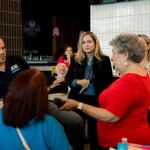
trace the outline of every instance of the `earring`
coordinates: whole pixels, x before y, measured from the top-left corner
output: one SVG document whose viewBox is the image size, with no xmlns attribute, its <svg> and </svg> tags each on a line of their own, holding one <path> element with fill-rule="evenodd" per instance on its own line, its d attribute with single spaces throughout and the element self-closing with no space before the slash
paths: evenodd
<svg viewBox="0 0 150 150">
<path fill-rule="evenodd" d="M 125 66 L 129 65 L 127 64 L 129 63 L 125 62 Z"/>
</svg>

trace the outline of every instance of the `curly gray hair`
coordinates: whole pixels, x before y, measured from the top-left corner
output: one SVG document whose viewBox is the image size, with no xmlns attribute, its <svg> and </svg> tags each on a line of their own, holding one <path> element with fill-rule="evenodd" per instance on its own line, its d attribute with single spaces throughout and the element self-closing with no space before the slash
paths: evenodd
<svg viewBox="0 0 150 150">
<path fill-rule="evenodd" d="M 140 63 L 143 59 L 145 55 L 145 53 L 146 51 L 144 42 L 141 40 L 140 40 L 138 36 L 133 34 L 121 34 L 117 36 L 109 42 L 110 45 L 116 48 L 117 48 L 118 52 L 119 53 L 123 53 L 128 52 L 128 59 L 134 62 L 135 63 Z"/>
</svg>

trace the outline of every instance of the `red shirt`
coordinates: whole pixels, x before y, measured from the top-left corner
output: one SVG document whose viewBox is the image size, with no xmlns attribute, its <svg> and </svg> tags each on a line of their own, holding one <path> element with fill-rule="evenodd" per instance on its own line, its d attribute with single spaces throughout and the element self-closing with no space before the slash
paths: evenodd
<svg viewBox="0 0 150 150">
<path fill-rule="evenodd" d="M 120 142 L 122 137 L 123 137 L 127 138 L 129 143 L 144 144 L 142 145 L 150 144 L 150 130 L 147 119 L 148 111 L 150 104 L 150 78 L 147 74 L 147 76 L 142 76 L 134 74 L 125 74 L 119 79 L 102 92 L 99 97 L 99 104 L 101 108 L 105 108 L 106 109 L 117 116 L 120 117 L 120 120 L 114 123 L 110 123 L 106 122 L 98 121 L 98 132 L 99 144 L 104 147 L 115 147 Z"/>
<path fill-rule="evenodd" d="M 60 56 L 57 62 L 58 65 L 58 63 L 62 63 L 66 64 L 67 68 L 69 68 L 69 64 L 70 66 L 69 61 L 64 60 L 64 57 L 62 56 Z"/>
</svg>

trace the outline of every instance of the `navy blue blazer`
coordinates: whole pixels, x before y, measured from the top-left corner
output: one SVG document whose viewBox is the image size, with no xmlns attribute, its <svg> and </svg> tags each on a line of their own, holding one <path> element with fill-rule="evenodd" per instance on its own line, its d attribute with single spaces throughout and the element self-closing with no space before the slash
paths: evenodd
<svg viewBox="0 0 150 150">
<path fill-rule="evenodd" d="M 100 61 L 96 58 L 94 56 L 93 63 L 93 76 L 94 74 L 93 84 L 97 100 L 99 95 L 99 94 L 112 83 L 113 79 L 112 69 L 110 60 L 108 56 L 103 55 L 102 57 L 101 55 L 101 59 Z M 69 95 L 69 99 L 70 98 L 76 99 L 82 87 L 81 86 L 73 87 L 72 87 L 72 83 L 74 79 L 84 79 L 84 75 L 86 66 L 86 60 L 80 64 L 76 63 L 74 57 L 71 58 L 71 63 L 69 69 L 65 78 L 65 80 L 68 86 L 70 86 L 71 88 Z"/>
</svg>

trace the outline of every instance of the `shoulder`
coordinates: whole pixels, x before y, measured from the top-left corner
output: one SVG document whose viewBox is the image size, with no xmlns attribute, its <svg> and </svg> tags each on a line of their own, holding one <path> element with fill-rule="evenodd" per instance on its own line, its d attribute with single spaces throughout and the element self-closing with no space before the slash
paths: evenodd
<svg viewBox="0 0 150 150">
<path fill-rule="evenodd" d="M 12 55 L 11 56 L 7 56 L 7 59 L 10 60 L 16 60 L 17 59 L 21 60 L 24 59 L 20 56 Z"/>
<path fill-rule="evenodd" d="M 110 60 L 109 56 L 103 55 L 101 56 L 101 60 L 98 60 L 95 56 L 94 59 L 94 63 L 102 63 L 109 62 L 110 64 Z"/>
<path fill-rule="evenodd" d="M 101 57 L 102 62 L 103 61 L 110 61 L 110 60 L 109 56 L 103 55 Z"/>
<path fill-rule="evenodd" d="M 45 128 L 46 129 L 48 129 L 50 133 L 55 132 L 55 134 L 60 131 L 62 127 L 58 121 L 56 120 L 57 119 L 52 116 L 47 114 L 44 116 L 44 120 L 45 121 L 41 122 L 41 126 Z"/>
<path fill-rule="evenodd" d="M 20 56 L 16 56 L 12 55 L 13 56 L 8 56 L 7 55 L 6 62 L 11 63 L 23 63 L 27 64 L 27 63 L 24 59 L 24 58 Z"/>
<path fill-rule="evenodd" d="M 53 116 L 49 115 L 45 115 L 44 119 L 45 121 L 50 123 L 51 124 L 58 124 L 58 122 Z"/>
<path fill-rule="evenodd" d="M 64 59 L 64 56 L 60 56 L 59 59 Z"/>
<path fill-rule="evenodd" d="M 61 62 L 64 62 L 64 57 L 62 56 L 61 55 L 58 59 L 57 64 Z"/>
<path fill-rule="evenodd" d="M 76 63 L 77 63 L 76 60 L 76 54 L 74 54 L 71 58 L 71 62 Z"/>
<path fill-rule="evenodd" d="M 18 70 L 22 70 L 29 69 L 30 68 L 28 64 L 25 60 L 23 60 L 25 59 L 20 56 L 7 56 L 6 61 L 6 65 L 8 69 L 10 67 L 12 70 L 14 67 Z"/>
</svg>

